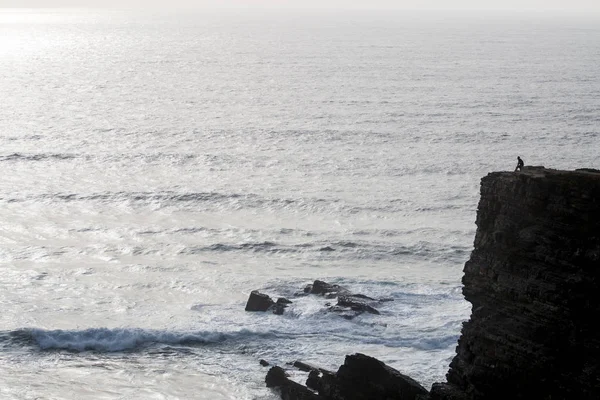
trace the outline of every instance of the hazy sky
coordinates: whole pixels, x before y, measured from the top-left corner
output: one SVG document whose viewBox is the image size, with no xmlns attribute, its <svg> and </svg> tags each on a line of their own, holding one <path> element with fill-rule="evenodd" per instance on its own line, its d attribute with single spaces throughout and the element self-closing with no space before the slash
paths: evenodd
<svg viewBox="0 0 600 400">
<path fill-rule="evenodd" d="M 490 10 L 496 9 L 505 10 L 546 10 L 589 11 L 600 12 L 600 0 L 0 0 L 0 7 L 75 7 L 79 8 L 88 7 L 112 7 L 177 8 L 182 7 L 201 8 L 205 7 L 214 8 L 231 8 L 235 7 L 256 8 L 324 8 L 341 9 L 364 8 L 384 9 L 388 8 L 401 9 L 439 9 L 450 10 L 477 9 Z"/>
</svg>

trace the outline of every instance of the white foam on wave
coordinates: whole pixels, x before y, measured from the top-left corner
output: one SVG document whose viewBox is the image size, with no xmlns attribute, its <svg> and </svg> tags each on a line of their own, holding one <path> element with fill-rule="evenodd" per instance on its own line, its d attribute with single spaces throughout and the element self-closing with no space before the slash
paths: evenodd
<svg viewBox="0 0 600 400">
<path fill-rule="evenodd" d="M 43 350 L 59 349 L 77 351 L 117 352 L 131 350 L 153 344 L 190 345 L 215 344 L 230 340 L 242 339 L 254 336 L 270 336 L 269 332 L 264 333 L 254 332 L 244 329 L 239 331 L 227 332 L 208 331 L 192 332 L 173 332 L 138 329 L 122 329 L 95 328 L 78 331 L 74 330 L 49 330 L 34 329 L 30 330 L 31 336 L 37 345 Z"/>
</svg>

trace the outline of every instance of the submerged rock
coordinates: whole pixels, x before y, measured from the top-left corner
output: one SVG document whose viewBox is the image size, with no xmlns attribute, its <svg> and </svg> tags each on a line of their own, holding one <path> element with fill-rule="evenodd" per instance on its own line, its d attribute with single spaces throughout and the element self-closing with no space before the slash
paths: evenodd
<svg viewBox="0 0 600 400">
<path fill-rule="evenodd" d="M 341 294 L 345 294 L 350 293 L 349 290 L 341 286 L 334 284 L 330 284 L 326 282 L 319 280 L 315 280 L 313 284 L 309 284 L 304 288 L 304 292 L 307 293 L 321 295 L 325 296 L 329 298 L 336 297 Z"/>
<path fill-rule="evenodd" d="M 361 312 L 359 313 L 366 312 L 378 315 L 380 314 L 380 312 L 368 304 L 363 300 L 367 297 L 361 297 L 353 295 L 349 295 L 347 296 L 343 296 L 339 297 L 337 305 L 340 307 L 347 307 L 354 311 Z"/>
<path fill-rule="evenodd" d="M 338 298 L 337 304 L 333 306 L 328 303 L 325 304 L 327 311 L 333 312 L 347 319 L 351 319 L 365 312 L 372 314 L 379 315 L 380 313 L 371 303 L 379 303 L 394 300 L 389 298 L 378 300 L 363 294 L 352 293 L 346 288 L 336 284 L 332 284 L 316 279 L 313 283 L 306 286 L 303 294 L 298 294 L 298 296 L 313 294 L 329 298 Z M 292 301 L 286 298 L 281 297 L 274 301 L 267 295 L 255 290 L 251 292 L 245 310 L 248 311 L 266 311 L 270 310 L 275 314 L 279 315 L 283 314 L 285 309 Z"/>
<path fill-rule="evenodd" d="M 307 285 L 304 290 L 305 293 L 321 295 L 327 298 L 338 298 L 337 304 L 333 306 L 328 304 L 328 310 L 337 314 L 347 319 L 351 319 L 365 312 L 378 315 L 381 313 L 366 302 L 371 301 L 378 301 L 366 295 L 351 293 L 347 288 L 334 284 L 330 284 L 320 280 L 315 280 L 314 283 Z"/>
<path fill-rule="evenodd" d="M 276 366 L 269 369 L 265 379 L 267 387 L 276 388 L 280 391 L 281 398 L 284 400 L 324 400 L 310 389 L 290 379 L 288 374 L 280 366 Z"/>
</svg>

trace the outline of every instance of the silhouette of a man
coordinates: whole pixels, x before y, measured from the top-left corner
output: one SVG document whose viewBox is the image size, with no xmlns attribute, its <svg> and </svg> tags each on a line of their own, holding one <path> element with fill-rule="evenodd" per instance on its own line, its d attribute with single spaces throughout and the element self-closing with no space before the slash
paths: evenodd
<svg viewBox="0 0 600 400">
<path fill-rule="evenodd" d="M 521 171 L 524 165 L 524 163 L 522 159 L 521 159 L 519 155 L 517 158 L 518 162 L 516 167 L 515 169 L 515 173 L 517 170 Z"/>
</svg>

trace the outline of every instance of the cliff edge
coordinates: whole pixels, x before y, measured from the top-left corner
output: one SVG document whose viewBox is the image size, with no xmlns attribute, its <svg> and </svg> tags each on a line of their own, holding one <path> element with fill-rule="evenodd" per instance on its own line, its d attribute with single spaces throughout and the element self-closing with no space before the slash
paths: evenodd
<svg viewBox="0 0 600 400">
<path fill-rule="evenodd" d="M 526 166 L 521 172 L 494 172 L 481 180 L 481 195 L 476 218 L 477 230 L 472 253 L 464 268 L 463 295 L 473 305 L 470 320 L 464 323 L 456 354 L 451 364 L 446 383 L 433 384 L 429 397 L 433 400 L 478 399 L 600 399 L 600 329 L 597 321 L 600 316 L 600 171 L 588 169 L 565 171 Z"/>
<path fill-rule="evenodd" d="M 266 376 L 269 387 L 279 387 L 283 400 L 483 400 L 532 399 L 555 400 L 600 400 L 600 304 L 600 171 L 589 169 L 561 171 L 536 167 L 526 167 L 520 172 L 494 172 L 481 179 L 481 195 L 476 218 L 477 230 L 472 253 L 464 268 L 463 295 L 472 305 L 471 317 L 464 325 L 445 383 L 435 383 L 429 392 L 410 378 L 376 360 L 362 354 L 347 356 L 345 364 L 335 373 L 313 367 L 304 386 L 289 379 L 281 368 L 273 367 Z"/>
</svg>

